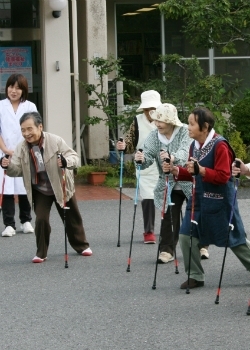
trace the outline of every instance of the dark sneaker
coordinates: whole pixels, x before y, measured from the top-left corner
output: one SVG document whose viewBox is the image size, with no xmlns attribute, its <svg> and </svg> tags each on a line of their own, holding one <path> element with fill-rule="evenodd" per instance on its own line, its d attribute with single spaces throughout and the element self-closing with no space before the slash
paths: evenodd
<svg viewBox="0 0 250 350">
<path fill-rule="evenodd" d="M 189 279 L 189 289 L 200 287 L 203 287 L 204 285 L 204 281 L 198 281 L 194 279 L 190 278 Z M 188 280 L 186 281 L 185 282 L 181 284 L 180 289 L 187 289 L 188 284 Z"/>
<path fill-rule="evenodd" d="M 150 232 L 151 233 L 146 233 L 142 234 L 144 235 L 144 243 L 147 244 L 155 244 L 156 242 L 156 238 L 155 234 Z"/>
</svg>

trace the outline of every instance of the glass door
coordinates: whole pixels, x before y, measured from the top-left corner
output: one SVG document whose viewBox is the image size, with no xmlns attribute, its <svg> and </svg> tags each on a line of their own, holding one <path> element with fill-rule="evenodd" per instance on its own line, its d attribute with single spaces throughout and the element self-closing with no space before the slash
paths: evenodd
<svg viewBox="0 0 250 350">
<path fill-rule="evenodd" d="M 0 85 L 0 98 L 4 100 L 5 96 L 4 89 L 7 78 L 14 73 L 19 73 L 24 75 L 27 77 L 29 84 L 29 94 L 28 99 L 36 104 L 38 110 L 42 115 L 42 76 L 41 53 L 41 40 L 40 25 L 39 0 L 0 0 Z"/>
</svg>

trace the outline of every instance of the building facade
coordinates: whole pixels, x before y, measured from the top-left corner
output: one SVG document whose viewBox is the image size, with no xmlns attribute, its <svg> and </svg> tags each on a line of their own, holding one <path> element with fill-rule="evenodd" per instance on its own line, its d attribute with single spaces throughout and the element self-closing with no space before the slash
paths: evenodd
<svg viewBox="0 0 250 350">
<path fill-rule="evenodd" d="M 186 40 L 181 32 L 182 21 L 165 20 L 158 10 L 158 3 L 148 0 L 0 0 L 0 68 L 1 98 L 4 98 L 3 89 L 7 77 L 13 70 L 22 71 L 28 76 L 30 88 L 29 99 L 36 104 L 43 117 L 46 130 L 60 135 L 82 155 L 81 160 L 106 157 L 109 153 L 109 135 L 107 126 L 103 123 L 93 126 L 84 126 L 84 119 L 86 115 L 100 115 L 101 112 L 87 109 L 86 102 L 88 98 L 79 87 L 78 82 L 80 80 L 95 84 L 97 80 L 96 71 L 89 67 L 83 59 L 98 56 L 106 57 L 110 52 L 116 57 L 123 57 L 123 67 L 125 76 L 132 79 L 145 81 L 149 79 L 160 78 L 164 67 L 160 65 L 153 65 L 159 54 L 177 53 L 185 57 L 197 56 L 206 74 L 219 74 L 228 73 L 234 78 L 243 79 L 243 87 L 250 88 L 250 54 L 249 45 L 242 43 L 238 45 L 236 55 L 224 56 L 218 49 L 198 49 L 194 47 Z M 52 16 L 53 6 L 56 2 L 67 5 L 61 10 L 60 17 L 56 18 Z M 27 67 L 20 66 L 19 56 L 26 52 Z M 12 62 L 6 61 L 7 53 L 12 55 Z"/>
</svg>

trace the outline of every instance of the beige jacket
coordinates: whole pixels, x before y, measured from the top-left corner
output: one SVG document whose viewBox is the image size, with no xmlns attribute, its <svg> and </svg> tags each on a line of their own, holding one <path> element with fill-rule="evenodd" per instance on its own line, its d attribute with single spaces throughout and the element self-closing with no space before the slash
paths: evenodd
<svg viewBox="0 0 250 350">
<path fill-rule="evenodd" d="M 43 132 L 44 136 L 43 148 L 44 150 L 43 157 L 46 170 L 57 201 L 62 208 L 63 206 L 62 173 L 62 169 L 57 166 L 57 156 L 60 152 L 67 161 L 67 169 L 65 169 L 66 181 L 66 195 L 67 201 L 72 197 L 75 191 L 73 173 L 72 169 L 76 168 L 78 164 L 78 156 L 76 152 L 68 146 L 64 140 L 60 137 L 51 133 Z M 18 144 L 11 159 L 11 161 L 6 172 L 8 176 L 12 177 L 23 176 L 24 184 L 31 207 L 33 203 L 32 196 L 32 191 L 31 176 L 29 150 L 26 141 L 23 141 Z"/>
</svg>

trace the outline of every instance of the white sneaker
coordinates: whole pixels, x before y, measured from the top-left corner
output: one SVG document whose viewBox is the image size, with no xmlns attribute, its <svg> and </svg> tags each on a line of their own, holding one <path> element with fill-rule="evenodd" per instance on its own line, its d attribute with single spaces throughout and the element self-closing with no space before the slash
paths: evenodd
<svg viewBox="0 0 250 350">
<path fill-rule="evenodd" d="M 158 259 L 158 263 L 167 263 L 174 260 L 174 257 L 169 253 L 165 252 L 161 252 L 159 255 Z"/>
<path fill-rule="evenodd" d="M 5 237 L 10 237 L 16 234 L 16 231 L 12 228 L 14 227 L 9 226 L 8 225 L 2 233 L 2 236 Z"/>
<path fill-rule="evenodd" d="M 207 249 L 205 248 L 201 248 L 200 251 L 201 259 L 209 259 L 209 254 Z"/>
<path fill-rule="evenodd" d="M 31 224 L 29 223 L 31 222 L 26 222 L 23 224 L 21 224 L 20 228 L 23 233 L 34 233 L 34 230 Z"/>
<path fill-rule="evenodd" d="M 88 248 L 84 250 L 81 254 L 84 256 L 91 256 L 92 254 L 92 250 L 89 248 Z"/>
<path fill-rule="evenodd" d="M 44 262 L 47 258 L 47 257 L 43 259 L 39 257 L 35 256 L 32 260 L 33 263 L 40 263 Z"/>
</svg>

